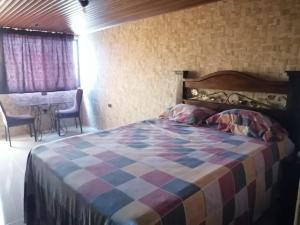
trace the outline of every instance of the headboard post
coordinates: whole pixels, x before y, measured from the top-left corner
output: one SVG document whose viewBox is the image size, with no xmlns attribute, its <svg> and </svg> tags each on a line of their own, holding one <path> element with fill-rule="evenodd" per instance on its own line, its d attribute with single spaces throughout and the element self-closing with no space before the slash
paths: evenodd
<svg viewBox="0 0 300 225">
<path fill-rule="evenodd" d="M 296 150 L 299 151 L 300 149 L 300 71 L 287 71 L 287 74 L 289 78 L 289 89 L 287 103 L 288 123 L 289 130 L 291 139 L 295 144 Z"/>
</svg>

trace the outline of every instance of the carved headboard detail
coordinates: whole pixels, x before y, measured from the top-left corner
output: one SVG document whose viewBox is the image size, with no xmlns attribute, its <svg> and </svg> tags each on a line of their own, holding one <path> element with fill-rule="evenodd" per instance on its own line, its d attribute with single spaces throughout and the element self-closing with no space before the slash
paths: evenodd
<svg viewBox="0 0 300 225">
<path fill-rule="evenodd" d="M 288 81 L 271 81 L 260 78 L 257 76 L 249 74 L 236 71 L 219 71 L 214 73 L 207 75 L 197 79 L 185 79 L 185 87 L 190 88 L 216 89 L 225 90 L 239 91 L 254 92 L 260 92 L 288 94 Z"/>
<path fill-rule="evenodd" d="M 287 128 L 287 119 L 288 117 L 286 107 L 279 104 L 273 103 L 270 104 L 270 100 L 282 101 L 286 103 L 288 96 L 289 82 L 285 81 L 274 81 L 266 80 L 254 75 L 235 71 L 220 71 L 195 79 L 184 79 L 183 84 L 183 103 L 206 106 L 214 109 L 220 111 L 233 108 L 252 109 L 263 113 L 279 121 L 283 126 Z M 263 93 L 267 98 L 254 99 L 253 96 L 249 97 L 249 94 L 259 93 Z"/>
</svg>

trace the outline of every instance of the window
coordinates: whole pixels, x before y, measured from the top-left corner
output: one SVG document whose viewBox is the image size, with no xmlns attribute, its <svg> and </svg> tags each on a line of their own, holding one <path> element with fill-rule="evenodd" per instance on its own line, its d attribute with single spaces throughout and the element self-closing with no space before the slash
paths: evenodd
<svg viewBox="0 0 300 225">
<path fill-rule="evenodd" d="M 75 65 L 74 56 L 76 53 L 74 42 L 73 36 L 68 35 L 33 33 L 35 34 L 11 32 L 4 32 L 2 37 L 3 49 L 3 60 L 6 77 L 6 88 L 9 93 L 42 92 L 69 90 L 76 89 L 78 86 L 78 74 Z"/>
</svg>

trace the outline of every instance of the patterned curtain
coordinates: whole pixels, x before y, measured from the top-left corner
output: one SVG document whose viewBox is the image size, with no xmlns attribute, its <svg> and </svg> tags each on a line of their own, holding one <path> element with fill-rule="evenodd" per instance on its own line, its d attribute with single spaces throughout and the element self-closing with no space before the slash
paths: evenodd
<svg viewBox="0 0 300 225">
<path fill-rule="evenodd" d="M 3 35 L 3 45 L 4 61 L 6 73 L 7 88 L 9 93 L 42 92 L 58 91 L 76 89 L 77 87 L 77 78 L 74 65 L 73 50 L 73 37 L 61 35 L 43 35 L 21 34 L 10 32 L 5 32 Z"/>
<path fill-rule="evenodd" d="M 2 38 L 3 40 L 3 37 L 1 29 L 0 30 L 0 94 L 5 94 L 9 91 L 7 91 L 6 73 L 4 63 L 3 45 Z"/>
</svg>

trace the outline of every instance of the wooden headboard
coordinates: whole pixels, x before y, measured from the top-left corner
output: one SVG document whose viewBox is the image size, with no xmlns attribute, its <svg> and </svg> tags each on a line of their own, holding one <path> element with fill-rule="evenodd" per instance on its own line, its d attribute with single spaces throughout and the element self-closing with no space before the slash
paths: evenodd
<svg viewBox="0 0 300 225">
<path fill-rule="evenodd" d="M 270 93 L 277 94 L 281 94 L 288 95 L 289 87 L 289 82 L 285 81 L 274 81 L 266 80 L 259 78 L 255 75 L 234 71 L 220 71 L 202 77 L 197 79 L 191 79 L 185 78 L 183 82 L 183 102 L 187 104 L 206 106 L 215 110 L 220 111 L 233 108 L 250 109 L 261 112 L 273 118 L 278 121 L 288 130 L 288 114 L 286 108 L 280 108 L 282 109 L 274 108 L 254 108 L 244 104 L 231 104 L 228 102 L 224 103 L 210 102 L 192 98 L 191 93 L 191 89 L 200 89 L 221 90 L 235 92 Z"/>
</svg>

